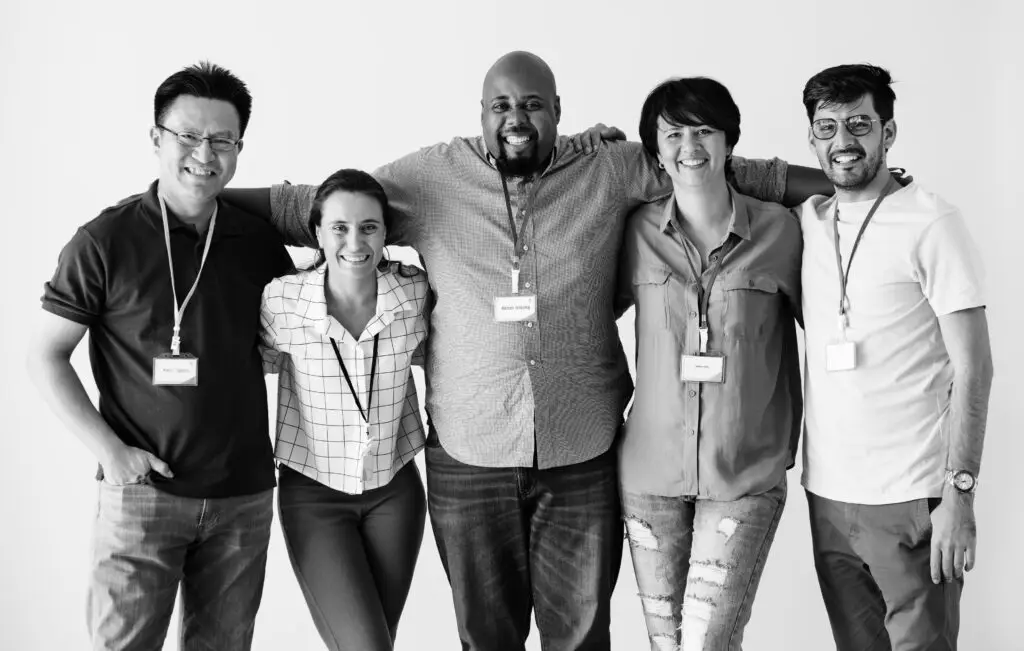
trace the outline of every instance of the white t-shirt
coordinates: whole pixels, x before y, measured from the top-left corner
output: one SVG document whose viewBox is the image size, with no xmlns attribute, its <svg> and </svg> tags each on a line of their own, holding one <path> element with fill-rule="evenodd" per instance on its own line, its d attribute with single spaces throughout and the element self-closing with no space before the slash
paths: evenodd
<svg viewBox="0 0 1024 651">
<path fill-rule="evenodd" d="M 826 346 L 839 340 L 838 312 L 840 291 L 833 232 L 836 199 L 817 196 L 809 199 L 800 207 L 804 241 L 802 281 L 806 344 L 804 468 L 802 482 L 808 491 L 829 499 L 860 504 L 888 504 L 941 495 L 946 453 L 946 427 L 953 373 L 936 317 L 984 305 L 981 259 L 958 209 L 913 182 L 884 199 L 864 233 L 852 263 L 847 290 L 849 302 L 847 339 L 856 343 L 857 364 L 854 370 L 831 372 L 826 371 Z M 840 248 L 845 269 L 858 231 L 874 200 L 841 204 L 839 223 Z"/>
</svg>

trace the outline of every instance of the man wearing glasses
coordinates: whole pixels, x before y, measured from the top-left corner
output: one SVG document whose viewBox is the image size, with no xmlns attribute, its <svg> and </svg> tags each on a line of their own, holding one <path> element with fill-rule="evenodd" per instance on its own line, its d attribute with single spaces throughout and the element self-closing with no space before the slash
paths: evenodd
<svg viewBox="0 0 1024 651">
<path fill-rule="evenodd" d="M 89 632 L 95 649 L 161 649 L 180 582 L 182 597 L 181 647 L 226 650 L 249 649 L 261 595 L 272 514 L 274 467 L 268 432 L 265 386 L 257 347 L 260 295 L 266 282 L 291 268 L 291 260 L 271 226 L 220 203 L 217 197 L 233 176 L 252 102 L 245 84 L 223 68 L 203 62 L 175 73 L 161 84 L 155 95 L 155 125 L 149 133 L 159 164 L 159 177 L 145 193 L 124 201 L 78 229 L 61 254 L 53 279 L 44 286 L 42 317 L 29 353 L 30 374 L 52 409 L 98 458 L 98 501 L 87 611 Z M 69 358 L 87 331 L 90 336 L 90 357 L 100 406 L 94 408 Z"/>
<path fill-rule="evenodd" d="M 804 248 L 802 279 L 806 339 L 804 485 L 807 491 L 817 575 L 838 649 L 956 649 L 963 573 L 974 565 L 976 536 L 973 502 L 980 466 L 992 372 L 980 259 L 959 211 L 909 178 L 889 172 L 885 158 L 896 137 L 890 73 L 871 65 L 844 65 L 824 70 L 806 82 L 803 98 L 810 122 L 809 144 L 836 190 L 834 198 L 812 197 L 801 207 Z"/>
</svg>

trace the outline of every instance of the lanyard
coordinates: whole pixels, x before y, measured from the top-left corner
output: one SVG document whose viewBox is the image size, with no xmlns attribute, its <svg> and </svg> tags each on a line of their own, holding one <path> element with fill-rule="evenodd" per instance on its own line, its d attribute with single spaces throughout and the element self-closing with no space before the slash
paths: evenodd
<svg viewBox="0 0 1024 651">
<path fill-rule="evenodd" d="M 374 338 L 374 344 L 366 408 L 365 413 L 364 412 L 356 390 L 351 380 L 335 340 L 332 336 L 330 339 L 331 343 L 344 376 L 360 414 L 366 424 L 369 425 L 369 415 L 371 406 L 374 380 L 378 355 L 378 350 L 379 332 Z"/>
<path fill-rule="evenodd" d="M 158 199 L 160 204 L 165 243 L 167 252 L 174 305 L 174 321 L 171 345 L 171 353 L 175 356 L 180 355 L 180 327 L 184 312 L 198 285 L 210 248 L 218 210 L 216 203 L 209 224 L 206 241 L 199 269 L 194 282 L 186 297 L 179 306 L 176 290 L 173 262 L 171 249 L 169 225 L 165 200 L 158 193 Z"/>
<path fill-rule="evenodd" d="M 524 214 L 523 221 L 518 232 L 516 231 L 506 179 L 504 174 L 499 171 L 502 183 L 508 218 L 513 240 L 512 273 L 512 294 L 519 294 L 520 259 L 523 254 L 519 247 L 519 241 L 523 238 L 529 217 L 529 210 Z"/>
<path fill-rule="evenodd" d="M 848 324 L 848 302 L 847 289 L 850 271 L 853 259 L 865 230 L 884 198 L 890 194 L 898 184 L 894 176 L 872 205 L 859 229 L 848 259 L 845 272 L 842 265 L 838 227 L 839 215 L 839 202 L 837 198 L 833 222 L 834 244 L 839 279 L 840 291 L 838 318 L 840 330 L 844 331 Z"/>
<path fill-rule="evenodd" d="M 718 276 L 725 258 L 735 246 L 735 239 L 728 233 L 726 241 L 723 245 L 717 258 L 708 269 L 708 283 L 706 289 L 703 284 L 703 276 L 699 272 L 691 257 L 689 252 L 684 246 L 684 254 L 694 276 L 698 298 L 699 320 L 699 353 L 707 353 L 709 335 L 708 320 L 708 312 L 711 290 Z"/>
</svg>

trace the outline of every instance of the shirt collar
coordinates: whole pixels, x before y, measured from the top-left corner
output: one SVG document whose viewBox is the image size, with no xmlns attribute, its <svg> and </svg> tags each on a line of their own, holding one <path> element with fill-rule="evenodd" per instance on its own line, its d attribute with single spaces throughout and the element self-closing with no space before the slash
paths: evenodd
<svg viewBox="0 0 1024 651">
<path fill-rule="evenodd" d="M 746 202 L 727 184 L 732 208 L 728 231 L 747 241 L 751 239 L 748 207 Z M 676 204 L 673 193 L 666 202 L 664 207 L 660 225 L 662 233 L 669 233 L 669 229 L 678 230 L 676 223 Z"/>
<path fill-rule="evenodd" d="M 408 311 L 414 310 L 414 306 L 396 276 L 398 263 L 391 263 L 383 270 L 377 268 L 377 297 L 375 314 L 368 323 L 363 333 L 358 336 L 360 341 L 376 336 L 395 320 L 397 314 Z M 327 263 L 323 263 L 307 274 L 300 290 L 300 299 L 307 301 L 308 308 L 303 315 L 304 320 L 312 324 L 322 334 L 344 342 L 353 340 L 351 334 L 335 319 L 328 314 L 324 286 L 326 277 Z"/>
<path fill-rule="evenodd" d="M 238 218 L 234 210 L 219 198 L 217 199 L 218 211 L 214 234 L 214 241 L 225 235 L 236 235 L 243 232 L 242 220 Z M 154 180 L 145 193 L 141 195 L 141 203 L 145 212 L 154 219 L 157 229 L 162 231 L 162 223 L 161 211 L 157 194 L 159 180 Z M 186 230 L 195 235 L 195 229 L 181 220 L 168 209 L 168 224 L 170 231 Z M 252 215 L 251 219 L 260 219 Z"/>
</svg>

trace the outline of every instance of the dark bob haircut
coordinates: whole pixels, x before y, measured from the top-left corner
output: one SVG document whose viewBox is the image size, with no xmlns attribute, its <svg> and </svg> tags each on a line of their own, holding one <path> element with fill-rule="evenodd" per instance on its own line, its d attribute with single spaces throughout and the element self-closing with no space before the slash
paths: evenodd
<svg viewBox="0 0 1024 651">
<path fill-rule="evenodd" d="M 847 64 L 829 68 L 818 73 L 808 80 L 803 91 L 803 102 L 809 120 L 813 120 L 814 112 L 821 106 L 833 106 L 854 102 L 869 93 L 872 97 L 874 107 L 882 121 L 892 120 L 894 113 L 895 94 L 891 87 L 892 81 L 891 75 L 886 69 L 868 64 Z"/>
<path fill-rule="evenodd" d="M 154 124 L 162 124 L 167 112 L 178 97 L 183 95 L 225 101 L 233 105 L 238 114 L 240 128 L 239 139 L 243 138 L 251 114 L 252 98 L 246 84 L 228 70 L 204 60 L 203 62 L 185 68 L 167 78 L 157 89 L 154 100 Z"/>
<path fill-rule="evenodd" d="M 392 220 L 388 200 L 384 189 L 376 179 L 365 171 L 354 169 L 341 169 L 330 176 L 319 186 L 315 194 L 307 225 L 307 230 L 316 242 L 316 229 L 320 226 L 322 219 L 322 207 L 327 198 L 338 192 L 346 192 L 365 195 L 377 201 L 381 206 L 385 228 L 390 232 L 392 224 Z M 322 248 L 317 253 L 313 266 L 319 266 L 324 260 Z M 389 262 L 385 256 L 381 261 L 379 267 L 384 268 Z"/>
<path fill-rule="evenodd" d="M 705 125 L 725 132 L 727 146 L 734 147 L 740 136 L 740 112 L 727 88 L 715 80 L 704 77 L 692 77 L 667 80 L 650 92 L 642 107 L 639 130 L 641 140 L 647 152 L 656 159 L 658 153 L 657 138 L 657 123 L 659 116 L 675 126 L 694 126 Z"/>
</svg>

